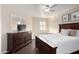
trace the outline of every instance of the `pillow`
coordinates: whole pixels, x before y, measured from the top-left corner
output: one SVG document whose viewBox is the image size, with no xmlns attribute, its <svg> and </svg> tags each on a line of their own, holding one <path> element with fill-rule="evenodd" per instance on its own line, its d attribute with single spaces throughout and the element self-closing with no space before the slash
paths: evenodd
<svg viewBox="0 0 79 59">
<path fill-rule="evenodd" d="M 69 30 L 68 36 L 76 36 L 76 31 L 75 30 L 71 30 L 70 32 Z"/>
<path fill-rule="evenodd" d="M 69 30 L 70 29 L 62 29 L 60 33 L 60 34 L 68 36 Z"/>
</svg>

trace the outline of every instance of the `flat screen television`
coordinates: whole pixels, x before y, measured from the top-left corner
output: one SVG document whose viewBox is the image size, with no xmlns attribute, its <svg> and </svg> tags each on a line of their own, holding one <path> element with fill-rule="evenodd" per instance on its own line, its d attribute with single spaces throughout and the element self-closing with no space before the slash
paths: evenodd
<svg viewBox="0 0 79 59">
<path fill-rule="evenodd" d="M 27 29 L 26 28 L 26 24 L 17 24 L 17 30 L 20 31 Z"/>
</svg>

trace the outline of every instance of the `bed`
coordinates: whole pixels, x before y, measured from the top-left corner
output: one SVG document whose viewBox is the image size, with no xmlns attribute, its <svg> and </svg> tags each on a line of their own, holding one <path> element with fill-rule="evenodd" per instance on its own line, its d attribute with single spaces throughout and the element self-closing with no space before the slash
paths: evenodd
<svg viewBox="0 0 79 59">
<path fill-rule="evenodd" d="M 50 34 L 46 34 L 36 35 L 36 48 L 39 52 L 41 54 L 66 54 L 73 53 L 79 50 L 79 37 L 69 36 L 62 36 L 61 34 L 57 33 L 54 33 Z M 62 29 L 72 29 L 79 30 L 79 23 L 71 23 L 67 24 L 59 24 L 59 31 L 60 33 Z"/>
</svg>

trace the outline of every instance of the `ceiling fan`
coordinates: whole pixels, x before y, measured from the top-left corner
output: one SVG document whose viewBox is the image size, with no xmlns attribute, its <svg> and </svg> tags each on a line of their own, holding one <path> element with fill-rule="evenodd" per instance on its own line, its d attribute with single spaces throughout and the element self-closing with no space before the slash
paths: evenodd
<svg viewBox="0 0 79 59">
<path fill-rule="evenodd" d="M 52 8 L 56 6 L 58 4 L 46 4 L 45 6 L 49 8 Z"/>
<path fill-rule="evenodd" d="M 56 4 L 42 4 L 44 5 L 41 5 L 45 7 L 43 8 L 45 12 L 54 12 L 56 10 L 52 9 L 58 5 Z"/>
</svg>

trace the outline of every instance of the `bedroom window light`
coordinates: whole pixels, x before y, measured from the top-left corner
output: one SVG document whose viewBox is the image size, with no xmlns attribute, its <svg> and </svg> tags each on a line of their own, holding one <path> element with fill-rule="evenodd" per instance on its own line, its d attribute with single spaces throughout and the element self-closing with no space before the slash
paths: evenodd
<svg viewBox="0 0 79 59">
<path fill-rule="evenodd" d="M 41 31 L 45 31 L 46 29 L 46 22 L 44 21 L 40 21 L 40 29 Z"/>
</svg>

